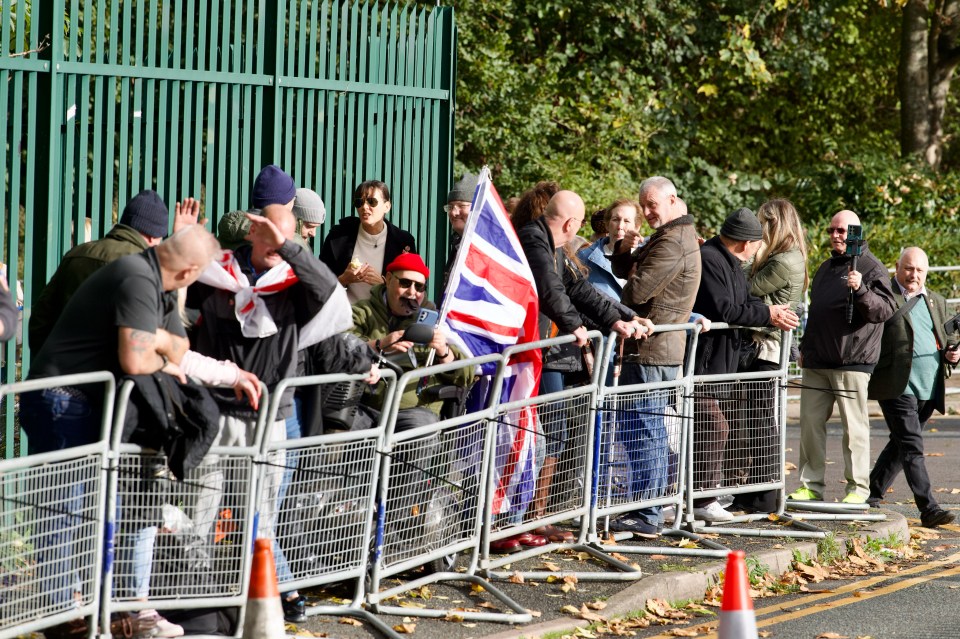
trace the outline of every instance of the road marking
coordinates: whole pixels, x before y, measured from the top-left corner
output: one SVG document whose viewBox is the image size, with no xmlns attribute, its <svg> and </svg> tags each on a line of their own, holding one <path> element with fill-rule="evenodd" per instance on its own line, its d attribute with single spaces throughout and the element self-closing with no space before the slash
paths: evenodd
<svg viewBox="0 0 960 639">
<path fill-rule="evenodd" d="M 918 573 L 925 572 L 960 562 L 960 553 L 956 553 L 951 556 L 925 563 L 894 573 L 890 573 L 845 585 L 832 590 L 810 594 L 792 604 L 777 604 L 754 610 L 757 617 L 802 606 L 803 610 L 796 610 L 757 621 L 757 627 L 760 628 L 818 613 L 828 609 L 832 609 L 878 597 L 933 580 L 960 574 L 960 565 L 926 575 L 915 577 L 866 592 L 864 588 L 870 588 L 878 584 Z M 715 631 L 698 637 L 698 639 L 717 639 L 716 627 L 717 619 L 695 626 L 689 626 L 684 629 L 696 629 L 704 632 L 710 630 Z M 823 603 L 807 609 L 808 604 L 846 594 L 852 592 L 857 593 L 852 596 Z M 676 639 L 674 634 L 660 634 L 646 639 Z"/>
</svg>

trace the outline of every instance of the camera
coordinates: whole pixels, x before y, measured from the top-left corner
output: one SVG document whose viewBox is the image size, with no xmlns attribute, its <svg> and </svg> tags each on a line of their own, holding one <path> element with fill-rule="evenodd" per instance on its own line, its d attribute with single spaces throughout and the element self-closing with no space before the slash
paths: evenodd
<svg viewBox="0 0 960 639">
<path fill-rule="evenodd" d="M 846 255 L 856 257 L 862 255 L 862 247 L 864 243 L 862 225 L 849 224 L 847 228 L 846 241 Z"/>
</svg>

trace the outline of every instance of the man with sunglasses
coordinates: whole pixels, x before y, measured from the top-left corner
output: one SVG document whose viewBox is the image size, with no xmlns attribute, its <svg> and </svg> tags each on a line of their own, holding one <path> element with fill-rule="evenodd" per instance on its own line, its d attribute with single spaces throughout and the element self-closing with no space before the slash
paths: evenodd
<svg viewBox="0 0 960 639">
<path fill-rule="evenodd" d="M 800 363 L 803 369 L 801 396 L 799 471 L 802 486 L 788 496 L 791 500 L 822 500 L 825 486 L 826 424 L 837 402 L 844 433 L 843 450 L 846 484 L 844 503 L 863 504 L 869 495 L 870 451 L 867 405 L 868 384 L 879 357 L 884 324 L 894 313 L 896 308 L 890 278 L 884 265 L 872 254 L 864 242 L 854 270 L 853 257 L 847 255 L 847 234 L 849 225 L 861 225 L 858 217 L 853 211 L 841 210 L 832 219 L 828 231 L 832 254 L 817 270 L 810 288 L 811 302 L 807 325 L 802 339 Z M 854 301 L 852 319 L 848 323 L 847 310 L 850 298 Z"/>
<path fill-rule="evenodd" d="M 439 328 L 434 328 L 433 337 L 427 345 L 418 345 L 402 339 L 405 329 L 416 322 L 421 308 L 435 309 L 434 305 L 424 299 L 429 270 L 417 253 L 402 253 L 387 265 L 384 283 L 373 287 L 370 298 L 353 304 L 353 333 L 366 341 L 371 348 L 388 356 L 412 352 L 412 359 L 404 358 L 402 368 L 425 365 L 430 349 L 436 350 L 434 363 L 450 363 L 463 354 L 448 342 L 445 333 Z M 402 395 L 396 429 L 400 431 L 437 421 L 442 402 L 429 402 L 417 393 L 417 384 L 412 384 Z M 458 370 L 453 372 L 437 376 L 437 383 L 464 386 L 472 382 L 471 370 Z M 368 406 L 377 410 L 382 407 L 383 397 L 381 385 L 364 400 Z"/>
</svg>

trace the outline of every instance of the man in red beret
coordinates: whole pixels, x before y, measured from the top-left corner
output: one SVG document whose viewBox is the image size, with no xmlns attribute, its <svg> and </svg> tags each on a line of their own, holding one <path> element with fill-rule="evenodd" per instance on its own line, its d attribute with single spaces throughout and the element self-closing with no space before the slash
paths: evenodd
<svg viewBox="0 0 960 639">
<path fill-rule="evenodd" d="M 411 352 L 418 366 L 425 365 L 430 349 L 436 350 L 435 363 L 449 363 L 462 356 L 461 352 L 449 344 L 443 330 L 435 327 L 432 340 L 427 345 L 418 345 L 401 339 L 407 327 L 416 322 L 421 308 L 435 309 L 434 304 L 424 299 L 429 270 L 419 255 L 414 253 L 402 253 L 387 266 L 384 283 L 373 287 L 370 298 L 353 304 L 353 333 L 367 341 L 371 348 L 386 355 Z M 436 421 L 442 402 L 430 403 L 416 393 L 416 384 L 411 384 L 402 395 L 397 423 L 397 431 Z M 436 376 L 436 383 L 466 386 L 472 379 L 472 371 L 467 369 Z M 382 406 L 383 398 L 381 386 L 378 391 L 365 396 L 369 407 L 379 410 Z M 404 368 L 411 369 L 412 363 L 405 359 Z"/>
</svg>

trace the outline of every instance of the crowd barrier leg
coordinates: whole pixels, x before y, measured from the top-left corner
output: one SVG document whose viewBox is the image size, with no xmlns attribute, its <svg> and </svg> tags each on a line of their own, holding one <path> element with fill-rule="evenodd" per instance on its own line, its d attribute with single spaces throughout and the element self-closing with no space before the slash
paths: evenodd
<svg viewBox="0 0 960 639">
<path fill-rule="evenodd" d="M 82 390 L 90 395 L 97 388 L 103 388 L 100 424 L 90 434 L 90 441 L 82 441 L 88 434 L 69 430 L 70 400 L 52 400 L 64 414 L 62 431 L 47 433 L 34 432 L 38 445 L 31 445 L 31 449 L 47 451 L 0 462 L 0 556 L 5 558 L 0 564 L 0 637 L 5 639 L 45 630 L 63 623 L 76 624 L 74 630 L 81 635 L 94 636 L 100 621 L 100 595 L 104 549 L 101 537 L 104 519 L 107 447 L 115 394 L 114 376 L 108 371 L 26 381 L 0 387 L 0 400 L 7 395 L 20 395 L 22 419 L 25 393 L 67 388 Z M 77 445 L 59 450 L 57 442 Z"/>
</svg>

